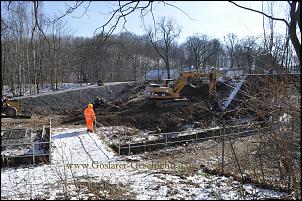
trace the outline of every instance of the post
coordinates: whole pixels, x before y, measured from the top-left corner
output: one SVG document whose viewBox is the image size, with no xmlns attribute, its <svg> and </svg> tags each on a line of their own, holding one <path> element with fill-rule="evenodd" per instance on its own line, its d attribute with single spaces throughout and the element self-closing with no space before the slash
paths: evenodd
<svg viewBox="0 0 302 201">
<path fill-rule="evenodd" d="M 167 133 L 165 133 L 165 145 L 167 148 Z"/>
<path fill-rule="evenodd" d="M 129 148 L 128 155 L 130 155 L 130 149 L 131 151 L 130 142 L 130 135 L 128 139 L 128 144 Z"/>
<path fill-rule="evenodd" d="M 118 147 L 119 151 L 119 156 L 120 154 L 120 136 L 119 139 L 119 143 Z"/>
<path fill-rule="evenodd" d="M 45 127 L 45 137 L 43 141 L 41 142 L 47 142 L 48 144 L 48 152 L 49 156 L 48 158 L 48 162 L 51 163 L 51 140 L 50 127 Z M 48 139 L 48 143 L 47 141 Z"/>
<path fill-rule="evenodd" d="M 52 151 L 52 136 L 51 129 L 51 125 L 52 121 L 51 123 L 51 118 L 50 116 L 49 125 L 49 163 L 51 163 L 52 159 L 52 153 L 51 155 Z"/>
<path fill-rule="evenodd" d="M 221 163 L 222 167 L 222 174 L 224 174 L 224 141 L 225 127 L 225 119 L 223 119 L 223 123 L 222 138 L 222 159 Z M 221 128 L 220 130 L 220 135 L 221 133 Z"/>
<path fill-rule="evenodd" d="M 289 170 L 288 173 L 288 187 L 287 185 L 288 191 L 290 191 L 291 187 L 291 175 Z"/>
<path fill-rule="evenodd" d="M 35 143 L 32 144 L 33 158 L 33 165 L 35 165 L 35 151 L 34 147 Z"/>
<path fill-rule="evenodd" d="M 240 128 L 240 121 L 238 125 L 237 123 L 237 133 L 238 137 L 237 135 L 238 139 L 240 136 L 240 131 L 239 133 L 240 129 L 239 126 Z"/>
<path fill-rule="evenodd" d="M 51 122 L 52 124 L 51 120 L 51 116 L 50 119 L 50 130 L 51 128 Z"/>
</svg>

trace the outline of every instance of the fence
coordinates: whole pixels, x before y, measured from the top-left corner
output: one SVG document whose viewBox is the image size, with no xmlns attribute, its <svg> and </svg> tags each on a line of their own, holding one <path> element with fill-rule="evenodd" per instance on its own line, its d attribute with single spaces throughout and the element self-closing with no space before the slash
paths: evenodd
<svg viewBox="0 0 302 201">
<path fill-rule="evenodd" d="M 236 137 L 247 136 L 256 132 L 260 129 L 255 127 L 256 123 L 259 125 L 261 124 L 264 125 L 264 122 L 252 122 L 249 124 L 237 124 L 231 125 L 229 121 L 227 127 L 222 125 L 211 128 L 205 129 L 197 129 L 190 131 L 175 132 L 165 133 L 147 133 L 144 137 L 143 135 L 123 136 L 115 136 L 111 137 L 110 142 L 111 145 L 114 150 L 121 155 L 126 154 L 131 154 L 140 153 L 146 151 L 154 150 L 164 148 L 169 146 L 178 145 L 188 142 L 200 142 L 209 139 L 219 139 L 223 136 L 231 136 Z"/>
<path fill-rule="evenodd" d="M 143 135 L 124 136 L 120 137 L 116 136 L 111 136 L 109 143 L 114 150 L 120 155 L 134 154 L 166 148 L 191 142 L 202 150 L 198 154 L 198 160 L 202 160 L 204 164 L 204 168 L 215 173 L 232 176 L 245 182 L 252 182 L 266 188 L 270 187 L 284 191 L 290 191 L 294 189 L 299 189 L 300 178 L 300 172 L 301 168 L 299 164 L 300 158 L 300 122 L 290 121 L 286 122 L 274 121 L 267 122 L 234 120 L 229 121 L 223 120 L 215 127 L 207 129 L 197 129 L 189 131 L 166 133 L 150 133 Z"/>
<path fill-rule="evenodd" d="M 18 166 L 24 164 L 29 164 L 48 163 L 50 162 L 51 140 L 50 131 L 50 127 L 43 126 L 42 130 L 33 131 L 29 129 L 7 129 L 1 130 L 1 156 L 2 160 L 1 163 L 1 167 L 7 167 Z"/>
</svg>

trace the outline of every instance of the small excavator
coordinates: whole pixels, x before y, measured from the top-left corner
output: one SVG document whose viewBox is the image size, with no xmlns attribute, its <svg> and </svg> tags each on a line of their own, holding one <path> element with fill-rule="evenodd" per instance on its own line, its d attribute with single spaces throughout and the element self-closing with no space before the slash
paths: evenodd
<svg viewBox="0 0 302 201">
<path fill-rule="evenodd" d="M 193 78 L 201 77 L 207 75 L 197 71 L 189 71 L 187 72 L 182 72 L 179 77 L 179 78 L 175 80 L 169 79 L 164 79 L 161 85 L 159 84 L 149 84 L 146 88 L 144 93 L 145 99 L 150 100 L 158 107 L 161 108 L 173 106 L 184 106 L 189 104 L 189 100 L 187 98 L 183 97 L 180 96 L 180 93 L 186 84 L 188 80 L 188 79 Z"/>
<path fill-rule="evenodd" d="M 6 98 L 2 99 L 1 100 L 2 104 L 1 113 L 1 117 L 12 118 L 24 118 L 28 119 L 32 117 L 32 115 L 31 113 L 27 111 L 23 111 L 22 109 L 22 105 L 21 100 L 15 100 L 11 99 Z"/>
</svg>

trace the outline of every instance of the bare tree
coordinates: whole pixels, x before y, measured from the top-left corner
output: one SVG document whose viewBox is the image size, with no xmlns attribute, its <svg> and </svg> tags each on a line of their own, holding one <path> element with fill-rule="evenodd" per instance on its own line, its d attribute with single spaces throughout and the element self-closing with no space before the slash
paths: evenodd
<svg viewBox="0 0 302 201">
<path fill-rule="evenodd" d="M 268 14 L 262 11 L 260 11 L 242 6 L 232 1 L 229 1 L 238 7 L 254 12 L 261 14 L 270 19 L 277 21 L 281 21 L 285 23 L 289 32 L 290 39 L 294 47 L 295 51 L 300 63 L 301 63 L 300 52 L 301 46 L 301 42 L 298 38 L 297 27 L 298 26 L 300 34 L 301 34 L 300 12 L 300 8 L 301 2 L 293 1 L 288 1 L 290 19 L 289 21 L 283 18 L 278 18 Z"/>
<path fill-rule="evenodd" d="M 248 36 L 240 40 L 240 42 L 235 45 L 235 61 L 238 67 L 240 67 L 244 70 L 248 70 L 246 71 L 251 74 L 252 72 L 252 68 L 254 64 L 255 59 L 258 54 L 257 53 L 257 49 L 258 45 L 255 37 Z"/>
<path fill-rule="evenodd" d="M 195 34 L 195 35 L 188 37 L 186 43 L 185 42 L 185 47 L 189 61 L 191 61 L 193 62 L 196 69 L 197 71 L 199 67 L 200 68 L 203 61 L 205 57 L 205 55 L 208 50 L 208 40 L 206 35 L 201 35 Z"/>
<path fill-rule="evenodd" d="M 149 41 L 151 42 L 156 51 L 164 61 L 166 67 L 168 79 L 170 79 L 171 78 L 170 73 L 170 68 L 171 48 L 174 40 L 179 36 L 181 32 L 181 28 L 177 26 L 176 25 L 176 21 L 172 18 L 168 19 L 167 21 L 165 17 L 162 17 L 159 21 L 157 25 L 153 31 L 151 27 L 149 27 L 148 34 Z"/>
<path fill-rule="evenodd" d="M 245 162 L 248 162 L 247 169 L 253 166 L 260 171 L 254 171 L 253 177 L 257 178 L 261 178 L 262 182 L 267 183 L 272 183 L 288 187 L 288 191 L 293 191 L 297 193 L 295 196 L 298 200 L 301 195 L 301 170 L 300 157 L 301 123 L 300 86 L 300 77 L 289 75 L 271 75 L 269 76 L 255 77 L 250 77 L 246 82 L 241 94 L 241 105 L 237 107 L 236 115 L 240 116 L 249 114 L 254 120 L 262 122 L 262 127 L 264 128 L 256 138 L 256 143 L 252 144 L 250 150 L 246 156 L 251 158 Z M 296 84 L 300 87 L 295 87 Z"/>
<path fill-rule="evenodd" d="M 207 51 L 203 61 L 203 65 L 205 66 L 207 61 L 210 64 L 208 65 L 217 66 L 218 66 L 219 62 L 218 59 L 221 53 L 222 46 L 221 45 L 220 41 L 217 39 L 212 39 L 208 42 Z"/>
<path fill-rule="evenodd" d="M 230 59 L 230 67 L 233 68 L 234 68 L 234 49 L 238 39 L 237 40 L 237 35 L 233 33 L 228 33 L 224 38 Z"/>
</svg>

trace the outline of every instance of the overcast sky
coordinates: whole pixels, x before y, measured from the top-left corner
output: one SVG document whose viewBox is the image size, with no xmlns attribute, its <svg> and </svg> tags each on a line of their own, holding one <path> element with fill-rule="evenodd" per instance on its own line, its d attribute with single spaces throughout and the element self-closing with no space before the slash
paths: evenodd
<svg viewBox="0 0 302 201">
<path fill-rule="evenodd" d="M 188 14 L 190 18 L 180 11 L 170 6 L 165 6 L 161 3 L 155 1 L 154 4 L 155 8 L 153 9 L 155 20 L 162 16 L 169 17 L 173 17 L 176 21 L 178 25 L 182 27 L 182 31 L 178 40 L 178 42 L 182 42 L 189 36 L 195 33 L 206 34 L 211 37 L 223 40 L 223 37 L 228 33 L 234 33 L 241 37 L 249 35 L 259 35 L 263 33 L 262 15 L 239 8 L 227 1 L 182 1 L 168 2 L 180 8 Z M 110 11 L 116 7 L 117 2 L 110 1 L 112 2 L 96 1 L 98 2 L 91 2 L 86 14 L 82 15 L 85 10 L 84 6 L 88 6 L 89 2 L 85 2 L 76 12 L 65 18 L 72 35 L 77 36 L 92 37 L 95 29 L 101 25 L 103 25 L 110 15 Z M 64 1 L 49 1 L 44 3 L 43 8 L 46 13 L 53 16 L 62 14 L 66 9 L 66 4 L 70 5 L 74 5 L 74 2 L 68 1 L 62 2 Z M 126 29 L 129 31 L 139 35 L 146 33 L 143 26 L 138 12 L 136 12 L 127 17 Z M 262 1 L 239 1 L 238 4 L 251 8 L 261 10 Z M 277 2 L 274 11 L 275 15 L 280 16 L 284 13 L 284 7 L 281 7 Z M 151 15 L 147 15 L 144 19 L 146 25 L 151 25 L 153 23 Z M 277 30 L 284 30 L 284 24 L 281 22 L 276 22 L 275 26 Z M 77 19 L 80 15 L 81 17 Z"/>
</svg>

